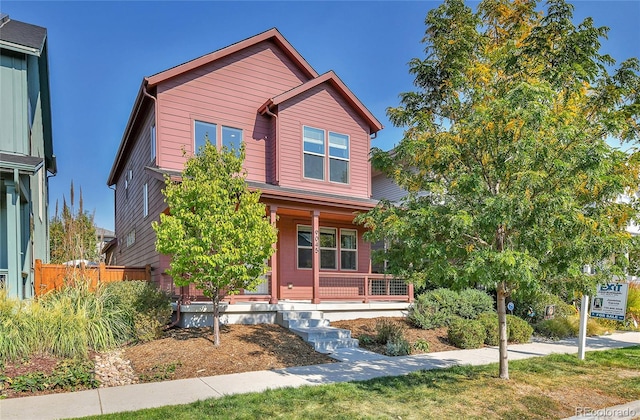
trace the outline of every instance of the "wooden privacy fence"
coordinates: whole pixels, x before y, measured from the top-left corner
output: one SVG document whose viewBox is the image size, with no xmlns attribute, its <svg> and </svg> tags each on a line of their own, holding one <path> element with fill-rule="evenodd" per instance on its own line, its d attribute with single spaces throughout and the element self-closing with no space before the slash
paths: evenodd
<svg viewBox="0 0 640 420">
<path fill-rule="evenodd" d="M 52 290 L 58 290 L 67 283 L 82 279 L 91 281 L 90 287 L 95 288 L 99 283 L 103 283 L 130 280 L 138 280 L 151 281 L 151 269 L 149 265 L 142 267 L 110 266 L 106 266 L 103 262 L 96 266 L 86 266 L 82 264 L 78 267 L 56 264 L 43 264 L 41 260 L 37 259 L 35 265 L 34 291 L 36 296 L 40 296 Z"/>
</svg>

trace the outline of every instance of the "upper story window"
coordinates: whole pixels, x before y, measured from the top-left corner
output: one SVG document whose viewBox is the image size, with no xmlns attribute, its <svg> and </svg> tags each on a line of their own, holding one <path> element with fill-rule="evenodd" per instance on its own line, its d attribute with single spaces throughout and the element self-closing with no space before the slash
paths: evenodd
<svg viewBox="0 0 640 420">
<path fill-rule="evenodd" d="M 325 131 L 320 129 L 313 128 L 304 126 L 303 131 L 303 150 L 304 154 L 303 171 L 304 177 L 324 181 L 326 168 L 325 158 L 328 153 L 328 170 L 330 182 L 349 184 L 350 139 L 348 135 L 332 132 L 328 132 L 328 145 L 325 141 Z"/>
<path fill-rule="evenodd" d="M 222 126 L 222 147 L 235 150 L 238 154 L 240 149 L 242 140 L 242 130 L 240 129 L 224 126 Z"/>
<path fill-rule="evenodd" d="M 303 140 L 304 162 L 303 161 L 304 171 L 304 177 L 320 180 L 324 180 L 325 154 L 325 144 L 324 131 L 322 130 L 309 127 L 304 127 Z"/>
<path fill-rule="evenodd" d="M 150 128 L 150 155 L 151 159 L 155 161 L 156 155 L 156 127 L 155 123 L 153 123 Z"/>
<path fill-rule="evenodd" d="M 143 217 L 147 217 L 149 213 L 149 209 L 148 190 L 148 185 L 146 182 L 143 186 Z"/>
<path fill-rule="evenodd" d="M 194 154 L 199 152 L 200 148 L 204 146 L 207 138 L 212 145 L 217 145 L 217 125 L 215 124 L 205 122 L 196 120 L 194 127 Z"/>
<path fill-rule="evenodd" d="M 345 184 L 349 183 L 349 136 L 337 133 L 329 132 L 329 164 L 330 182 L 346 183 Z"/>
</svg>

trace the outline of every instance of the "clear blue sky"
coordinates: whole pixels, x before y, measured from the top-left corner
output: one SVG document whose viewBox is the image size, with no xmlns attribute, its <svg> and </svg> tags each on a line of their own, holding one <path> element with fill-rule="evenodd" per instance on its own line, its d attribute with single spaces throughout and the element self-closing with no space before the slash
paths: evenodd
<svg viewBox="0 0 640 420">
<path fill-rule="evenodd" d="M 275 26 L 320 74 L 332 69 L 385 126 L 372 145 L 385 149 L 393 147 L 402 136 L 402 130 L 393 128 L 386 117 L 385 108 L 398 105 L 398 95 L 413 88 L 407 65 L 411 58 L 423 56 L 424 17 L 429 10 L 439 5 L 439 1 L 278 2 L 274 1 L 246 2 L 203 1 L 195 2 L 172 1 L 98 2 L 82 1 L 44 2 L 0 0 L 0 10 L 14 19 L 46 27 L 48 31 L 50 75 L 53 116 L 54 151 L 58 159 L 58 175 L 50 179 L 50 208 L 52 214 L 56 201 L 69 194 L 70 181 L 83 190 L 85 208 L 94 212 L 97 226 L 110 229 L 114 227 L 113 192 L 105 184 L 142 78 L 267 30 Z M 602 50 L 620 61 L 629 57 L 640 57 L 640 0 L 614 1 L 574 1 L 576 22 L 590 15 L 597 25 L 610 27 L 609 39 L 604 41 Z"/>
</svg>

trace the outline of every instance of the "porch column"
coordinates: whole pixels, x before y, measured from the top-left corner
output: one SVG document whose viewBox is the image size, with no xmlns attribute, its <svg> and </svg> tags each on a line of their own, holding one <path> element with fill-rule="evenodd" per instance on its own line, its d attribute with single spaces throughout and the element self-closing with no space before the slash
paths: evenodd
<svg viewBox="0 0 640 420">
<path fill-rule="evenodd" d="M 278 267 L 277 262 L 278 258 L 277 241 L 271 245 L 275 250 L 270 258 L 271 268 L 271 280 L 270 293 L 271 297 L 269 303 L 272 304 L 278 304 Z M 276 226 L 277 206 L 270 206 L 270 219 L 271 225 L 275 228 Z"/>
<path fill-rule="evenodd" d="M 316 304 L 320 303 L 319 293 L 320 263 L 320 250 L 319 217 L 320 211 L 315 209 L 312 213 L 312 219 L 313 249 L 312 260 L 313 282 L 313 294 L 312 303 Z"/>
</svg>

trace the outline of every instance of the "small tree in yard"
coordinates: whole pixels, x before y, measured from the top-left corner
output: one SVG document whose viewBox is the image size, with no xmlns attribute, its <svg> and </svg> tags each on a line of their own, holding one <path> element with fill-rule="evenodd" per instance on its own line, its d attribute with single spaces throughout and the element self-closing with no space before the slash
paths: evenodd
<svg viewBox="0 0 640 420">
<path fill-rule="evenodd" d="M 79 260 L 97 261 L 99 257 L 99 252 L 97 246 L 97 242 L 96 229 L 93 215 L 85 212 L 83 205 L 82 188 L 80 191 L 77 213 L 74 207 L 74 186 L 72 181 L 70 187 L 70 205 L 67 204 L 66 198 L 63 197 L 63 205 L 62 210 L 59 214 L 57 201 L 54 215 L 50 222 L 49 231 L 51 255 L 51 262 L 55 264 L 60 264 L 68 261 Z"/>
<path fill-rule="evenodd" d="M 496 290 L 500 339 L 500 377 L 508 380 L 506 298 L 513 293 L 553 287 L 569 292 L 593 290 L 595 280 L 582 273 L 583 264 L 598 264 L 602 275 L 621 274 L 625 263 L 624 252 L 633 246 L 625 227 L 636 216 L 633 193 L 638 191 L 639 155 L 633 150 L 626 154 L 609 146 L 606 141 L 611 136 L 630 143 L 639 139 L 640 84 L 638 59 L 629 59 L 609 74 L 613 59 L 599 53 L 600 43 L 608 29 L 595 27 L 589 18 L 577 26 L 572 23 L 572 6 L 561 0 L 550 0 L 539 14 L 537 1 L 484 0 L 475 13 L 460 0 L 448 0 L 428 14 L 426 20 L 426 59 L 413 59 L 409 65 L 418 91 L 401 94 L 401 106 L 387 110 L 393 124 L 407 128 L 403 138 L 392 154 L 374 150 L 373 163 L 410 192 L 398 207 L 385 202 L 358 219 L 370 229 L 369 240 L 387 239 L 390 246 L 385 256 L 393 273 L 411 279 L 428 279 L 430 284 L 457 288 L 479 285 Z M 633 197 L 628 201 L 617 200 L 625 192 Z"/>
<path fill-rule="evenodd" d="M 160 223 L 154 222 L 153 227 L 157 235 L 156 247 L 159 253 L 172 255 L 169 272 L 177 286 L 185 286 L 192 283 L 213 301 L 213 328 L 216 346 L 220 345 L 219 322 L 219 301 L 221 295 L 237 293 L 241 289 L 254 289 L 261 281 L 260 276 L 267 272 L 265 262 L 274 252 L 272 245 L 276 240 L 276 230 L 266 218 L 265 205 L 259 202 L 260 192 L 252 192 L 248 190 L 242 166 L 244 158 L 244 147 L 239 151 L 225 149 L 221 153 L 207 140 L 197 155 L 188 159 L 179 184 L 167 179 L 164 194 L 171 214 L 160 214 Z"/>
</svg>

